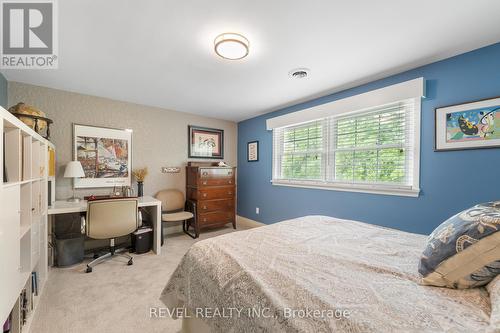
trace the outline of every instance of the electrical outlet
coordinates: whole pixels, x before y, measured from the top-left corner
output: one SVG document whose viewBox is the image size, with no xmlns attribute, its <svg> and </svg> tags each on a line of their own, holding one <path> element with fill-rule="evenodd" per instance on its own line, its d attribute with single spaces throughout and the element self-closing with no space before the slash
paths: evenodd
<svg viewBox="0 0 500 333">
<path fill-rule="evenodd" d="M 256 214 L 258 215 L 260 212 L 260 208 L 258 207 L 256 207 Z"/>
</svg>

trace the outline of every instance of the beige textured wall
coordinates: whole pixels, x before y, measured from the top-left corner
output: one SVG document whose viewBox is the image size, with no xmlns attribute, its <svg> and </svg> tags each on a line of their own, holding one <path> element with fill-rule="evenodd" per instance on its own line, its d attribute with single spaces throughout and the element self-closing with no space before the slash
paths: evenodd
<svg viewBox="0 0 500 333">
<path fill-rule="evenodd" d="M 72 124 L 77 123 L 98 126 L 133 129 L 133 168 L 148 166 L 150 174 L 145 181 L 145 194 L 153 194 L 163 188 L 178 188 L 184 191 L 185 183 L 185 166 L 188 160 L 187 141 L 187 125 L 196 125 L 224 129 L 224 161 L 231 165 L 237 165 L 237 127 L 236 123 L 184 113 L 74 93 L 15 82 L 8 82 L 8 102 L 10 107 L 21 101 L 39 108 L 45 112 L 49 118 L 53 119 L 54 123 L 51 127 L 51 141 L 56 145 L 57 153 L 57 160 L 56 199 L 64 199 L 70 197 L 72 193 L 72 181 L 62 177 L 65 164 L 72 159 Z M 81 196 L 91 194 L 109 194 L 112 189 L 106 189 L 93 189 L 77 190 L 77 195 Z M 176 166 L 181 167 L 181 174 L 161 174 L 161 166 Z M 133 185 L 136 190 L 134 181 Z"/>
</svg>

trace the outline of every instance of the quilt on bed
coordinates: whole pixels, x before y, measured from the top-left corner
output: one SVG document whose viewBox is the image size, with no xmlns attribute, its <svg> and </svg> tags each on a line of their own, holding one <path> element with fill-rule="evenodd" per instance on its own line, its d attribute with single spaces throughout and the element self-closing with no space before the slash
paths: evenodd
<svg viewBox="0 0 500 333">
<path fill-rule="evenodd" d="M 201 241 L 191 247 L 171 277 L 160 298 L 168 308 L 184 308 L 201 319 L 215 332 L 440 332 L 444 331 L 463 332 L 495 332 L 495 327 L 490 326 L 491 305 L 488 291 L 484 288 L 457 290 L 420 285 L 417 270 L 420 255 L 425 243 L 425 236 L 403 232 L 362 223 L 321 216 L 309 216 L 245 231 L 232 233 Z"/>
</svg>

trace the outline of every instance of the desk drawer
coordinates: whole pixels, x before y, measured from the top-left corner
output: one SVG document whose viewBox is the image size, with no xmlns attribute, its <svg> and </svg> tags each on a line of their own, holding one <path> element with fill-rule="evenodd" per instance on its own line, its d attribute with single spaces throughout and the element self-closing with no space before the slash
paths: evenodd
<svg viewBox="0 0 500 333">
<path fill-rule="evenodd" d="M 233 211 L 234 209 L 234 199 L 225 199 L 221 200 L 211 200 L 207 201 L 203 200 L 198 202 L 198 204 L 197 208 L 199 213 L 202 214 L 207 212 L 220 211 Z"/>
<path fill-rule="evenodd" d="M 200 226 L 225 225 L 225 224 L 233 222 L 234 216 L 233 212 L 223 211 L 215 211 L 217 212 L 212 212 L 198 215 L 198 221 L 200 225 Z"/>
<path fill-rule="evenodd" d="M 198 190 L 198 192 L 197 199 L 201 201 L 202 200 L 221 199 L 225 199 L 234 198 L 235 194 L 235 187 L 233 186 L 225 186 L 227 187 L 222 187 L 202 189 Z"/>
</svg>

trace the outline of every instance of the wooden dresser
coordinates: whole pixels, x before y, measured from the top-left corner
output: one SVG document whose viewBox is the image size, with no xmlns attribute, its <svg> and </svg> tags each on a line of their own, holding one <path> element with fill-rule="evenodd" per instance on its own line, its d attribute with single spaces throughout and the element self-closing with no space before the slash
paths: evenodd
<svg viewBox="0 0 500 333">
<path fill-rule="evenodd" d="M 220 227 L 230 223 L 236 228 L 235 200 L 236 196 L 235 175 L 236 168 L 232 167 L 204 166 L 188 165 L 186 171 L 186 192 L 187 200 L 193 203 L 195 214 L 195 219 L 189 223 L 195 225 L 187 225 L 194 227 L 195 233 L 195 237 L 198 237 L 200 230 L 205 228 Z"/>
</svg>

